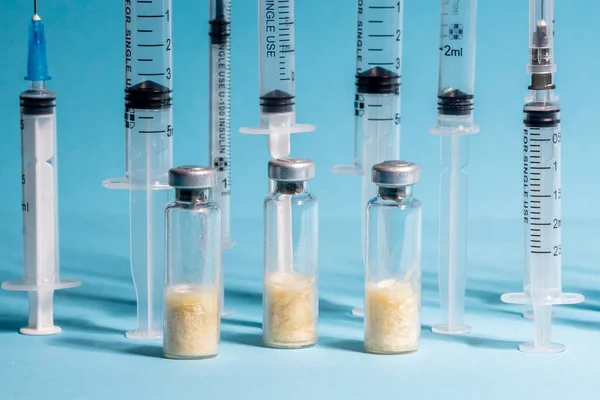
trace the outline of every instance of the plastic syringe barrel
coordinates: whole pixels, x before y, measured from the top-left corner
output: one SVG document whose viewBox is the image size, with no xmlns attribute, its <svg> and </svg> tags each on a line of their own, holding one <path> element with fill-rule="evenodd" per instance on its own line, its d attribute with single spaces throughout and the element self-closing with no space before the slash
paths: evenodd
<svg viewBox="0 0 600 400">
<path fill-rule="evenodd" d="M 438 253 L 439 282 L 442 313 L 442 323 L 433 327 L 434 332 L 445 334 L 461 334 L 470 332 L 471 328 L 464 324 L 464 303 L 465 299 L 467 258 L 468 176 L 465 170 L 468 164 L 469 152 L 469 134 L 479 133 L 479 127 L 474 121 L 473 111 L 474 107 L 477 0 L 462 0 L 453 2 L 441 0 L 441 12 L 438 104 L 438 116 L 436 125 L 431 129 L 431 133 L 441 135 L 441 159 L 443 170 L 440 176 L 440 215 Z"/>
<path fill-rule="evenodd" d="M 295 70 L 294 27 L 294 0 L 259 0 L 260 24 L 259 45 L 260 69 L 260 96 L 262 113 L 280 113 L 293 112 L 295 101 Z"/>
<path fill-rule="evenodd" d="M 370 167 L 379 162 L 391 159 L 399 159 L 399 153 L 392 158 L 378 159 L 371 159 L 364 163 L 365 145 L 367 128 L 363 126 L 363 122 L 369 119 L 363 117 L 369 110 L 367 103 L 372 102 L 371 98 L 379 96 L 384 97 L 396 96 L 393 114 L 388 111 L 384 114 L 391 114 L 394 122 L 397 126 L 398 141 L 400 133 L 400 94 L 402 67 L 403 19 L 403 10 L 404 0 L 358 0 L 357 5 L 356 58 L 356 89 L 354 103 L 355 122 L 353 163 L 349 165 L 339 165 L 334 167 L 333 172 L 347 174 L 362 174 L 366 167 L 367 181 L 370 174 Z"/>
<path fill-rule="evenodd" d="M 125 14 L 125 88 L 127 89 L 143 82 L 149 80 L 172 90 L 172 51 L 173 47 L 172 38 L 172 14 L 171 0 L 159 0 L 147 1 L 125 0 L 124 10 Z"/>
<path fill-rule="evenodd" d="M 439 53 L 440 57 L 438 100 L 438 121 L 433 133 L 452 134 L 476 133 L 480 130 L 474 122 L 473 117 L 475 87 L 475 65 L 476 43 L 477 0 L 470 0 L 452 1 L 442 0 L 441 24 Z"/>
<path fill-rule="evenodd" d="M 46 89 L 42 81 L 33 81 L 30 89 L 20 94 L 21 112 L 22 174 L 23 250 L 23 280 L 3 282 L 2 288 L 6 290 L 29 291 L 29 315 L 28 326 L 21 329 L 21 333 L 31 335 L 45 335 L 58 333 L 62 330 L 53 323 L 53 291 L 78 286 L 80 281 L 60 278 L 57 181 L 55 93 Z"/>
<path fill-rule="evenodd" d="M 231 83 L 231 56 L 230 33 L 231 0 L 210 0 L 210 11 L 209 33 L 210 41 L 210 65 L 209 78 L 210 82 L 209 157 L 208 164 L 217 170 L 217 185 L 213 190 L 213 198 L 219 205 L 221 213 L 223 244 L 224 248 L 230 248 L 233 244 L 231 237 L 230 206 L 231 182 L 231 112 L 230 105 Z"/>
<path fill-rule="evenodd" d="M 295 82 L 294 15 L 294 0 L 259 0 L 259 40 L 260 84 L 260 127 L 241 128 L 240 132 L 248 134 L 269 134 L 269 153 L 273 159 L 289 156 L 290 151 L 290 135 L 294 133 L 306 132 L 315 130 L 314 125 L 297 124 L 295 109 Z"/>
<path fill-rule="evenodd" d="M 160 337 L 162 333 L 162 297 L 164 281 L 164 207 L 169 197 L 168 172 L 172 165 L 172 143 L 173 129 L 172 122 L 171 91 L 153 82 L 144 82 L 128 90 L 126 120 L 127 130 L 127 181 L 130 189 L 131 241 L 131 265 L 137 300 L 137 328 L 127 333 L 127 337 L 139 339 L 151 339 Z"/>
<path fill-rule="evenodd" d="M 80 286 L 80 281 L 69 279 L 61 279 L 59 249 L 56 127 L 56 94 L 45 87 L 45 82 L 50 79 L 48 71 L 44 25 L 39 15 L 35 14 L 29 26 L 29 33 L 27 75 L 24 79 L 31 82 L 29 90 L 22 92 L 20 96 L 21 162 L 23 245 L 23 279 L 19 281 L 9 281 L 1 283 L 4 290 L 28 291 L 29 303 L 29 313 L 28 326 L 20 329 L 21 333 L 31 335 L 46 335 L 58 333 L 62 330 L 54 325 L 53 310 L 53 295 L 55 290 Z"/>
<path fill-rule="evenodd" d="M 126 139 L 125 178 L 107 179 L 103 183 L 107 188 L 130 190 L 130 218 L 131 268 L 137 296 L 137 328 L 126 333 L 127 337 L 138 339 L 156 339 L 162 336 L 162 297 L 164 281 L 164 206 L 168 201 L 170 187 L 168 183 L 168 172 L 172 167 L 173 105 L 172 84 L 173 72 L 171 64 L 173 43 L 171 33 L 172 19 L 171 0 L 161 0 L 149 2 L 125 0 L 124 8 L 125 20 L 125 117 Z"/>
</svg>

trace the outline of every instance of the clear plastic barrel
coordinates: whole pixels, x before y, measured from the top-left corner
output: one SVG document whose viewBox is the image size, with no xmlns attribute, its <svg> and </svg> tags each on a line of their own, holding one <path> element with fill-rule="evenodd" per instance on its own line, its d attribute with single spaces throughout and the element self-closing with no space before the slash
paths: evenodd
<svg viewBox="0 0 600 400">
<path fill-rule="evenodd" d="M 162 290 L 164 274 L 164 208 L 169 196 L 168 173 L 172 165 L 173 116 L 172 111 L 172 12 L 170 0 L 137 1 L 126 0 L 124 8 L 125 18 L 125 111 L 126 147 L 125 178 L 104 180 L 103 184 L 110 189 L 130 189 L 130 222 L 131 266 L 137 300 L 137 328 L 126 333 L 128 338 L 145 339 L 161 338 L 162 333 Z"/>
<path fill-rule="evenodd" d="M 288 156 L 290 152 L 290 135 L 294 133 L 307 132 L 315 130 L 314 125 L 296 124 L 295 105 L 295 60 L 294 37 L 294 0 L 259 0 L 259 51 L 260 73 L 260 127 L 241 127 L 240 132 L 248 134 L 265 134 L 269 135 L 268 143 L 270 156 L 275 159 Z"/>
<path fill-rule="evenodd" d="M 562 167 L 561 149 L 562 145 L 562 134 L 560 124 L 560 110 L 558 105 L 552 102 L 552 90 L 533 90 L 529 102 L 524 106 L 525 124 L 523 140 L 523 219 L 525 230 L 525 272 L 523 293 L 509 293 L 502 296 L 503 302 L 521 304 L 533 304 L 534 341 L 520 345 L 520 351 L 531 353 L 558 353 L 565 350 L 565 346 L 551 342 L 552 305 L 575 304 L 583 301 L 583 296 L 579 294 L 562 292 L 562 245 L 561 241 L 562 215 L 561 209 L 562 187 L 561 171 Z"/>
<path fill-rule="evenodd" d="M 264 113 L 272 113 L 289 112 L 293 111 L 295 90 L 294 16 L 294 0 L 259 0 L 260 28 L 259 42 L 260 60 L 260 94 Z"/>
<path fill-rule="evenodd" d="M 358 0 L 358 6 L 356 74 L 359 75 L 375 67 L 382 67 L 401 75 L 402 57 L 403 13 L 403 7 L 404 1 L 392 0 Z"/>
<path fill-rule="evenodd" d="M 217 171 L 217 186 L 213 191 L 213 197 L 221 209 L 222 217 L 222 225 L 223 247 L 228 248 L 233 246 L 231 235 L 230 210 L 231 178 L 231 106 L 230 102 L 231 94 L 231 60 L 230 27 L 231 4 L 230 0 L 211 0 L 210 5 L 210 110 L 209 164 Z"/>
<path fill-rule="evenodd" d="M 475 69 L 477 0 L 441 0 L 442 9 L 441 16 L 440 43 L 439 47 L 440 59 L 438 98 L 438 124 L 431 132 L 446 134 L 476 133 L 478 128 L 473 121 L 473 114 L 475 86 Z"/>
<path fill-rule="evenodd" d="M 400 158 L 400 96 L 394 93 L 387 94 L 359 94 L 357 98 L 359 103 L 355 126 L 356 136 L 360 138 L 361 159 L 357 166 L 362 179 L 361 207 L 364 208 L 369 201 L 377 195 L 377 187 L 371 180 L 371 170 L 374 165 L 387 160 L 396 160 Z M 362 237 L 362 243 L 364 243 L 365 227 L 365 213 L 361 213 Z"/>
<path fill-rule="evenodd" d="M 125 0 L 125 58 L 126 90 L 145 81 L 152 81 L 172 91 L 172 17 L 171 0 L 161 0 L 145 1 Z"/>
</svg>

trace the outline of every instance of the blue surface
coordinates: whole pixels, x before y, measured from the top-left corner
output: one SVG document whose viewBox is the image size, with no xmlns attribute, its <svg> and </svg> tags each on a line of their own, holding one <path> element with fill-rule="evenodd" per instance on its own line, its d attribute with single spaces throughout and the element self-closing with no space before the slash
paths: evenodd
<svg viewBox="0 0 600 400">
<path fill-rule="evenodd" d="M 435 120 L 439 20 L 437 0 L 405 2 L 402 157 L 421 163 L 424 178 L 415 193 L 425 206 L 423 340 L 420 352 L 409 356 L 387 357 L 362 354 L 362 322 L 349 316 L 350 307 L 361 304 L 362 276 L 359 247 L 359 182 L 356 177 L 332 175 L 331 166 L 349 161 L 352 155 L 355 6 L 350 0 L 297 1 L 297 121 L 317 124 L 318 131 L 293 137 L 293 155 L 314 158 L 319 174 L 311 188 L 321 200 L 321 292 L 320 345 L 303 351 L 277 351 L 260 348 L 260 276 L 262 268 L 262 202 L 266 188 L 266 138 L 233 134 L 233 235 L 238 245 L 226 254 L 227 302 L 237 313 L 224 321 L 222 354 L 216 359 L 199 362 L 179 362 L 161 358 L 159 344 L 127 341 L 121 334 L 135 324 L 135 300 L 128 259 L 128 194 L 104 189 L 101 180 L 123 174 L 123 19 L 121 1 L 41 0 L 38 10 L 45 22 L 50 73 L 54 77 L 48 88 L 58 93 L 61 252 L 63 276 L 83 279 L 82 287 L 57 292 L 55 314 L 63 333 L 52 337 L 26 337 L 16 332 L 27 321 L 27 295 L 0 291 L 0 399 L 31 399 L 162 398 L 169 396 L 185 399 L 280 398 L 425 398 L 498 399 L 588 397 L 595 396 L 600 335 L 600 289 L 598 269 L 600 229 L 595 199 L 600 195 L 595 173 L 599 138 L 596 131 L 598 65 L 593 46 L 600 3 L 588 0 L 557 2 L 557 83 L 563 109 L 563 279 L 565 290 L 586 294 L 587 302 L 573 307 L 557 307 L 552 338 L 567 345 L 567 353 L 554 356 L 528 356 L 515 350 L 519 342 L 532 339 L 531 323 L 519 317 L 520 308 L 500 303 L 499 295 L 521 287 L 523 252 L 521 216 L 522 161 L 521 110 L 527 86 L 527 2 L 480 2 L 477 68 L 476 119 L 483 131 L 471 140 L 468 313 L 474 333 L 459 338 L 431 335 L 428 327 L 438 321 L 436 273 L 436 230 L 439 141 L 427 132 Z M 0 156 L 3 191 L 0 201 L 0 281 L 21 277 L 20 151 L 18 93 L 26 88 L 27 27 L 31 16 L 30 1 L 0 0 L 0 24 L 2 31 L 0 74 L 0 130 L 3 134 Z M 207 75 L 207 1 L 176 0 L 174 14 L 175 164 L 204 162 L 207 157 L 207 82 L 196 77 Z M 258 81 L 256 45 L 256 1 L 233 0 L 233 129 L 258 124 Z"/>
</svg>

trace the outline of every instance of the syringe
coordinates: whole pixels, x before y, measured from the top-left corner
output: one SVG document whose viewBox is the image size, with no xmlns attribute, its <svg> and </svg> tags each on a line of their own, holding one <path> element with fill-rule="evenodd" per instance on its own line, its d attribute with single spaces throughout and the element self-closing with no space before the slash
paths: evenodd
<svg viewBox="0 0 600 400">
<path fill-rule="evenodd" d="M 260 77 L 260 126 L 251 128 L 241 128 L 240 132 L 248 134 L 268 134 L 269 153 L 273 159 L 287 157 L 290 152 L 290 134 L 313 131 L 316 127 L 305 124 L 296 124 L 295 101 L 295 62 L 294 31 L 294 0 L 259 0 L 259 37 Z"/>
<path fill-rule="evenodd" d="M 438 257 L 440 301 L 442 312 L 442 323 L 434 326 L 431 331 L 442 334 L 463 334 L 471 332 L 471 328 L 464 323 L 464 303 L 466 290 L 468 177 L 464 169 L 468 166 L 469 135 L 479 132 L 479 127 L 475 124 L 473 115 L 474 101 L 477 0 L 441 0 L 441 20 L 438 104 L 438 115 L 437 124 L 431 130 L 432 134 L 441 135 L 441 161 L 443 168 L 440 178 L 440 203 Z"/>
<path fill-rule="evenodd" d="M 554 0 L 530 0 L 530 63 L 526 69 L 531 75 L 530 93 L 524 107 L 523 166 L 524 174 L 523 178 L 525 239 L 526 258 L 525 263 L 524 292 L 506 294 L 501 297 L 504 302 L 519 304 L 533 304 L 534 341 L 520 345 L 519 349 L 524 352 L 533 353 L 558 353 L 566 350 L 564 345 L 551 342 L 552 305 L 575 304 L 584 301 L 582 294 L 562 293 L 561 262 L 562 256 L 561 233 L 562 220 L 561 213 L 561 175 L 562 163 L 561 154 L 562 138 L 560 124 L 560 107 L 554 94 L 553 74 L 557 71 L 554 62 Z"/>
<path fill-rule="evenodd" d="M 24 79 L 31 82 L 29 90 L 22 92 L 20 96 L 21 118 L 22 172 L 21 176 L 22 190 L 23 234 L 23 262 L 24 280 L 3 282 L 2 289 L 29 292 L 29 317 L 28 326 L 20 329 L 21 334 L 34 335 L 49 335 L 61 332 L 61 328 L 54 325 L 53 310 L 53 296 L 55 290 L 80 286 L 80 281 L 60 278 L 57 188 L 56 133 L 56 94 L 46 89 L 45 82 L 51 79 L 48 74 L 44 26 L 37 12 L 37 5 L 34 0 L 34 13 L 29 29 L 28 75 Z"/>
<path fill-rule="evenodd" d="M 130 190 L 130 224 L 131 265 L 137 299 L 137 328 L 126 333 L 127 338 L 144 339 L 156 339 L 162 337 L 162 296 L 164 281 L 164 208 L 169 196 L 168 173 L 172 165 L 172 143 L 173 129 L 172 106 L 172 15 L 171 0 L 161 0 L 145 1 L 125 0 L 125 101 L 126 155 L 125 178 L 104 180 L 103 185 L 108 188 Z"/>
<path fill-rule="evenodd" d="M 294 15 L 294 0 L 259 0 L 260 110 L 260 126 L 252 128 L 241 128 L 240 132 L 248 134 L 268 134 L 268 147 L 270 155 L 273 159 L 288 157 L 290 153 L 290 135 L 294 133 L 307 132 L 315 130 L 315 126 L 306 124 L 296 124 L 295 101 L 295 78 Z M 278 267 L 283 271 L 293 266 L 292 237 L 291 233 L 292 225 L 291 202 L 282 202 L 281 216 L 278 220 L 278 234 L 282 248 L 278 252 Z M 270 189 L 274 189 L 273 181 L 270 181 Z"/>
<path fill-rule="evenodd" d="M 357 16 L 356 89 L 354 107 L 355 121 L 354 144 L 354 159 L 352 165 L 335 166 L 333 172 L 344 174 L 357 174 L 361 176 L 361 241 L 364 255 L 364 247 L 366 227 L 364 209 L 369 200 L 377 195 L 377 186 L 371 182 L 371 170 L 374 165 L 384 161 L 400 159 L 401 89 L 403 25 L 403 0 L 359 0 L 357 6 Z M 352 313 L 357 316 L 363 316 L 364 312 L 363 308 L 355 308 Z"/>
<path fill-rule="evenodd" d="M 231 182 L 231 115 L 230 104 L 231 82 L 230 78 L 231 70 L 230 20 L 231 12 L 231 0 L 210 0 L 210 20 L 209 24 L 210 50 L 210 114 L 209 163 L 217 172 L 217 185 L 213 192 L 214 201 L 218 204 L 221 211 L 222 224 L 223 248 L 231 248 L 236 243 L 231 239 L 230 204 Z"/>
<path fill-rule="evenodd" d="M 402 67 L 403 0 L 358 0 L 357 10 L 356 55 L 356 92 L 354 102 L 355 123 L 353 164 L 335 166 L 333 172 L 343 174 L 357 174 L 363 176 L 363 193 L 361 205 L 361 211 L 368 201 L 377 194 L 376 186 L 370 182 L 371 169 L 373 165 L 386 160 L 399 159 L 401 114 L 400 113 L 400 91 Z"/>
</svg>

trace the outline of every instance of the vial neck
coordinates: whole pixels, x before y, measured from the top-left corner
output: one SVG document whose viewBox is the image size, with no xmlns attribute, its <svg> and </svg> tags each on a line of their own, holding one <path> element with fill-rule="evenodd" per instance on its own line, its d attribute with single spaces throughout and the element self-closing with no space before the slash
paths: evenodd
<svg viewBox="0 0 600 400">
<path fill-rule="evenodd" d="M 210 201 L 211 194 L 210 189 L 175 189 L 175 199 L 177 202 L 194 203 L 204 203 Z"/>
<path fill-rule="evenodd" d="M 387 200 L 402 200 L 412 196 L 413 186 L 402 186 L 400 187 L 379 187 L 379 195 L 382 199 Z"/>
<path fill-rule="evenodd" d="M 285 182 L 277 181 L 276 184 L 276 192 L 281 194 L 292 195 L 297 195 L 306 192 L 309 185 L 305 182 L 300 181 L 296 182 Z"/>
</svg>

